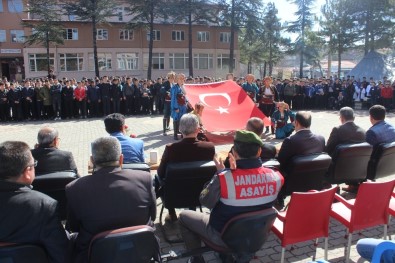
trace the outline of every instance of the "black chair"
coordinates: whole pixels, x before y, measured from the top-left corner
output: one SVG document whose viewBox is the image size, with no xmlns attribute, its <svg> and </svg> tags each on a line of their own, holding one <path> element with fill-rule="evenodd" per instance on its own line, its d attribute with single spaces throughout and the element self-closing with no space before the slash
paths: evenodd
<svg viewBox="0 0 395 263">
<path fill-rule="evenodd" d="M 32 184 L 33 185 L 33 189 L 43 193 L 49 196 L 58 201 L 59 209 L 59 213 L 62 221 L 66 219 L 67 209 L 67 202 L 65 192 L 65 186 L 69 183 L 73 181 L 78 178 L 76 173 L 72 171 L 60 171 L 62 172 L 57 172 L 39 175 L 36 175 L 35 179 Z"/>
<path fill-rule="evenodd" d="M 368 164 L 368 172 L 367 179 L 374 180 L 383 177 L 395 174 L 395 142 L 390 143 L 386 143 L 380 144 L 374 148 L 374 149 Z"/>
<path fill-rule="evenodd" d="M 310 190 L 322 190 L 323 186 L 324 178 L 326 174 L 331 163 L 332 159 L 328 154 L 324 153 L 317 153 L 315 154 L 310 154 L 306 155 L 296 156 L 291 160 L 290 166 L 289 173 L 286 178 L 286 194 L 290 195 L 294 192 L 306 192 Z"/>
<path fill-rule="evenodd" d="M 334 154 L 332 157 L 332 162 L 329 168 L 328 174 L 326 178 L 328 182 L 337 184 L 342 183 L 359 183 L 366 180 L 367 174 L 367 169 L 368 163 L 372 153 L 373 147 L 367 143 L 359 143 L 357 144 L 350 144 L 338 145 L 335 150 Z"/>
<path fill-rule="evenodd" d="M 145 225 L 139 225 L 141 226 L 136 226 L 101 232 L 93 237 L 91 241 L 88 254 L 89 258 L 88 262 L 93 263 L 145 263 L 149 262 L 153 259 L 160 261 L 160 251 L 158 241 L 154 233 L 154 229 Z"/>
<path fill-rule="evenodd" d="M 0 241 L 0 262 L 3 263 L 50 263 L 46 253 L 44 249 L 39 246 L 30 244 L 19 244 L 1 243 Z"/>
<path fill-rule="evenodd" d="M 183 162 L 171 163 L 167 164 L 162 201 L 162 206 L 160 214 L 160 223 L 162 223 L 162 217 L 164 208 L 187 208 L 200 206 L 199 196 L 205 185 L 212 178 L 216 171 L 216 167 L 214 161 L 195 161 L 191 162 Z"/>
<path fill-rule="evenodd" d="M 260 250 L 267 239 L 270 230 L 275 220 L 277 213 L 273 207 L 268 209 L 241 214 L 231 219 L 224 227 L 221 233 L 222 239 L 227 246 L 228 247 L 220 247 L 212 243 L 208 240 L 202 239 L 205 244 L 214 250 L 223 254 L 231 254 L 236 257 L 236 262 L 249 262 L 258 250 Z"/>
<path fill-rule="evenodd" d="M 127 169 L 140 170 L 150 172 L 150 166 L 146 163 L 126 163 L 122 164 L 122 169 Z"/>
</svg>

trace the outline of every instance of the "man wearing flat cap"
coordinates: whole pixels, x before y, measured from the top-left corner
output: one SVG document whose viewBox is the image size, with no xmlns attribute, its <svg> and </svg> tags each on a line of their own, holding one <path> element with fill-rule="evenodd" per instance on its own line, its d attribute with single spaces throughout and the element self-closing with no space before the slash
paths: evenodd
<svg viewBox="0 0 395 263">
<path fill-rule="evenodd" d="M 230 169 L 225 169 L 223 161 L 213 157 L 217 167 L 217 172 L 203 190 L 200 195 L 200 203 L 211 210 L 211 214 L 207 214 L 189 210 L 185 210 L 180 213 L 179 220 L 181 224 L 181 231 L 187 250 L 200 248 L 200 236 L 219 246 L 226 247 L 221 238 L 221 232 L 228 221 L 235 216 L 245 213 L 271 208 L 283 184 L 284 178 L 279 172 L 262 166 L 261 160 L 259 157 L 263 143 L 259 136 L 253 132 L 241 130 L 236 132 L 234 142 L 234 146 L 231 153 L 229 153 Z M 194 256 L 190 262 L 204 262 L 203 256 Z"/>
</svg>

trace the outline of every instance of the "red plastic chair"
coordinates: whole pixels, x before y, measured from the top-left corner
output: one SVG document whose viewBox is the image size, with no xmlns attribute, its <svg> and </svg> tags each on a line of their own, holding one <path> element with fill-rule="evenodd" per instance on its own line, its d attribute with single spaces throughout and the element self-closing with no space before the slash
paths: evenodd
<svg viewBox="0 0 395 263">
<path fill-rule="evenodd" d="M 353 232 L 367 228 L 383 224 L 384 226 L 384 239 L 387 235 L 388 213 L 388 206 L 394 186 L 395 180 L 387 182 L 365 182 L 360 185 L 356 198 L 351 200 L 347 200 L 336 194 L 334 198 L 340 202 L 332 204 L 331 216 L 347 227 L 348 243 L 346 253 L 346 262 L 349 263 L 350 250 Z"/>
<path fill-rule="evenodd" d="M 292 193 L 290 202 L 287 210 L 279 213 L 273 225 L 272 230 L 277 237 L 281 240 L 282 251 L 281 262 L 284 262 L 285 247 L 288 245 L 313 239 L 317 239 L 320 237 L 325 237 L 325 259 L 327 259 L 327 253 L 329 229 L 329 215 L 334 196 L 337 189 L 337 187 L 333 187 L 322 191 L 298 192 Z"/>
<path fill-rule="evenodd" d="M 390 215 L 389 222 L 391 219 L 391 217 L 395 217 L 395 192 L 393 192 L 391 197 L 390 200 L 389 204 L 388 211 Z M 390 235 L 390 234 L 388 234 L 388 235 L 391 240 Z"/>
</svg>

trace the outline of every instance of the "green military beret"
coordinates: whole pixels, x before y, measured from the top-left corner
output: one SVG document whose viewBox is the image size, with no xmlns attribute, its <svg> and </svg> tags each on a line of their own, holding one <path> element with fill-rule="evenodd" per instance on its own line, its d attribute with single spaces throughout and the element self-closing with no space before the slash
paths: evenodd
<svg viewBox="0 0 395 263">
<path fill-rule="evenodd" d="M 240 142 L 249 143 L 253 143 L 263 146 L 263 143 L 260 137 L 253 132 L 244 130 L 238 130 L 240 131 L 236 131 L 235 138 L 234 140 Z"/>
</svg>

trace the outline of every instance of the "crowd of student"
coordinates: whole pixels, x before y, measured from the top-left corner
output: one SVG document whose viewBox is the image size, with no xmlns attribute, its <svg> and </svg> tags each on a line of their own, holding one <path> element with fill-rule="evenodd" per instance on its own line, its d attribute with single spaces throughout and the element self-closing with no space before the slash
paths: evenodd
<svg viewBox="0 0 395 263">
<path fill-rule="evenodd" d="M 383 80 L 377 81 L 372 77 L 368 80 L 364 76 L 362 80 L 356 79 L 352 75 L 345 78 L 321 78 L 309 79 L 305 78 L 297 79 L 298 78 L 281 80 L 282 79 L 274 79 L 273 83 L 278 93 L 279 101 L 285 101 L 291 108 L 296 110 L 307 109 L 339 109 L 345 106 L 354 107 L 356 102 L 361 102 L 366 109 L 373 105 L 379 104 L 385 106 L 387 110 L 393 109 L 395 104 L 395 80 L 391 85 L 391 81 L 384 77 Z M 255 83 L 257 87 L 257 103 L 261 98 L 264 85 L 264 80 L 257 79 Z M 243 78 L 236 81 L 242 86 L 245 81 Z"/>
<path fill-rule="evenodd" d="M 126 115 L 151 114 L 163 114 L 166 97 L 166 89 L 163 84 L 169 79 L 160 77 L 156 81 L 127 77 L 106 77 L 91 79 L 83 78 L 79 81 L 67 78 L 57 79 L 54 75 L 53 78 L 27 79 L 21 82 L 11 82 L 4 78 L 0 82 L 0 122 L 49 119 L 59 120 L 63 119 L 97 117 L 107 115 L 111 113 L 122 113 Z M 368 82 L 365 77 L 361 81 L 347 75 L 347 78 L 285 79 L 274 79 L 270 85 L 274 87 L 273 97 L 276 93 L 275 101 L 285 101 L 293 110 L 312 109 L 339 109 L 344 106 L 354 107 L 356 102 L 361 102 L 361 107 L 367 107 L 377 104 L 385 106 L 387 110 L 393 109 L 395 104 L 395 83 L 391 83 L 386 77 L 381 81 L 376 81 L 371 78 Z M 269 112 L 262 106 L 265 99 L 265 80 L 253 79 L 251 89 L 245 89 L 250 96 L 256 103 L 260 104 L 260 108 L 267 116 L 271 116 L 273 110 Z M 185 79 L 185 84 L 196 83 L 207 83 L 222 80 L 208 77 L 199 77 L 193 78 L 189 77 Z M 238 78 L 229 73 L 225 79 L 232 79 L 244 88 L 250 77 Z"/>
</svg>

